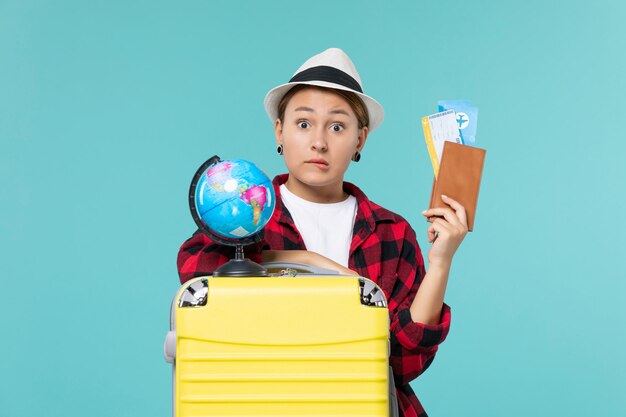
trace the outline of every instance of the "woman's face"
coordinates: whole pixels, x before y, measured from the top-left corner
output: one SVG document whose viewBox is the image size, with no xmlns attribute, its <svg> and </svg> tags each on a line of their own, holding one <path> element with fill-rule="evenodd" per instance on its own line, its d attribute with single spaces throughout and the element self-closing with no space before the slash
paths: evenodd
<svg viewBox="0 0 626 417">
<path fill-rule="evenodd" d="M 275 123 L 276 144 L 283 145 L 283 156 L 290 175 L 287 185 L 291 192 L 310 201 L 319 202 L 333 202 L 345 199 L 342 188 L 344 175 L 355 152 L 362 149 L 368 134 L 367 126 L 359 130 L 357 117 L 347 101 L 340 96 L 324 89 L 308 88 L 296 92 L 287 104 L 282 123 L 278 118 Z"/>
</svg>

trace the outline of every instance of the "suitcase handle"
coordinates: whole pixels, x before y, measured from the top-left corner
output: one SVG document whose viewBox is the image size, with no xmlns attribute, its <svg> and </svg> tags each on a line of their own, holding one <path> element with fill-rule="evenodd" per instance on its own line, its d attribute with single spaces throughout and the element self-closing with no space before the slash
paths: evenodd
<svg viewBox="0 0 626 417">
<path fill-rule="evenodd" d="M 298 272 L 302 272 L 310 274 L 327 275 L 339 275 L 338 271 L 310 265 L 296 263 L 284 262 L 267 262 L 260 264 L 265 268 L 269 270 L 272 269 L 292 269 Z"/>
</svg>

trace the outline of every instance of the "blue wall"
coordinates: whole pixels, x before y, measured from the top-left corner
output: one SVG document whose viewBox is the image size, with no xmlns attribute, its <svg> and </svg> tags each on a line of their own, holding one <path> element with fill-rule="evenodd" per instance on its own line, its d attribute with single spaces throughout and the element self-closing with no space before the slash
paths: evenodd
<svg viewBox="0 0 626 417">
<path fill-rule="evenodd" d="M 623 102 L 626 91 L 626 6 L 620 1 L 523 2 L 321 1 L 314 2 L 156 1 L 48 1 L 4 0 L 0 2 L 0 292 L 0 413 L 4 416 L 168 416 L 170 409 L 170 368 L 162 359 L 162 343 L 168 327 L 169 302 L 178 285 L 175 261 L 178 246 L 195 229 L 186 204 L 188 183 L 199 164 L 211 155 L 254 160 L 271 176 L 286 170 L 276 153 L 271 126 L 261 104 L 266 91 L 287 80 L 306 58 L 331 46 L 341 47 L 354 59 L 368 92 L 386 106 L 386 121 L 369 139 L 360 164 L 351 166 L 346 179 L 359 184 L 375 201 L 409 218 L 426 253 L 426 225 L 420 213 L 428 204 L 432 175 L 419 118 L 435 111 L 438 98 L 470 98 L 480 109 L 477 143 L 488 150 L 474 234 L 469 234 L 455 257 L 446 300 L 453 308 L 453 328 L 431 368 L 413 385 L 431 416 L 619 415 L 626 390 L 626 343 L 625 190 Z"/>
</svg>

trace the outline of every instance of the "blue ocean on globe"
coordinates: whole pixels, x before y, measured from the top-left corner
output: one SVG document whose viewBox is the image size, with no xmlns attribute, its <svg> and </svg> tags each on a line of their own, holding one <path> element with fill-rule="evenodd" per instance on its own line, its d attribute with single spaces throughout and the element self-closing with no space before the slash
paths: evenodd
<svg viewBox="0 0 626 417">
<path fill-rule="evenodd" d="M 195 203 L 198 214 L 211 231 L 223 237 L 234 239 L 243 239 L 260 231 L 270 219 L 273 213 L 275 205 L 275 195 L 272 183 L 268 176 L 253 163 L 245 160 L 223 160 L 209 167 L 202 175 L 197 184 L 195 196 Z"/>
</svg>

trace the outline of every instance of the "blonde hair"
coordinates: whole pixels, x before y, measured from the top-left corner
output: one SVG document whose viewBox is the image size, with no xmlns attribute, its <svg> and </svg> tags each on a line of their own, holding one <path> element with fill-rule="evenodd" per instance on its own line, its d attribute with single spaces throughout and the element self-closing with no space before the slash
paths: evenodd
<svg viewBox="0 0 626 417">
<path fill-rule="evenodd" d="M 284 120 L 284 114 L 288 103 L 293 96 L 298 92 L 307 89 L 317 89 L 331 92 L 341 97 L 347 101 L 357 118 L 359 130 L 364 127 L 369 127 L 369 115 L 365 105 L 358 95 L 352 92 L 343 90 L 322 87 L 303 84 L 299 84 L 289 90 L 281 99 L 278 106 L 278 117 L 283 124 Z"/>
</svg>

